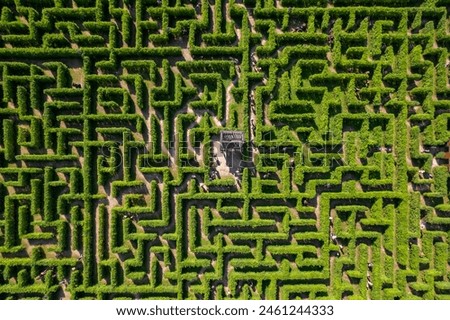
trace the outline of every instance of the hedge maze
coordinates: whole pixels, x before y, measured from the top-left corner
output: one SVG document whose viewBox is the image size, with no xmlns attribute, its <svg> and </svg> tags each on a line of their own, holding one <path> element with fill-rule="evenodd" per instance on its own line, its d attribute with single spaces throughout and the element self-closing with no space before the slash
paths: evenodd
<svg viewBox="0 0 450 320">
<path fill-rule="evenodd" d="M 40 0 L 1 0 L 0 33 L 0 299 L 450 299 L 449 263 L 450 225 L 449 181 L 450 139 L 450 0 L 333 0 Z"/>
</svg>

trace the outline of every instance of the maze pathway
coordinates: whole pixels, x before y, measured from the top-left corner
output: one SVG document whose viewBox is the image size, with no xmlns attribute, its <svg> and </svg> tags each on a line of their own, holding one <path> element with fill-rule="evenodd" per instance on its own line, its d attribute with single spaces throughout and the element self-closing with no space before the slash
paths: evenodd
<svg viewBox="0 0 450 320">
<path fill-rule="evenodd" d="M 449 264 L 450 59 L 449 0 L 399 1 L 364 0 L 94 0 L 1 0 L 0 31 L 0 300 L 7 299 L 450 299 Z"/>
</svg>

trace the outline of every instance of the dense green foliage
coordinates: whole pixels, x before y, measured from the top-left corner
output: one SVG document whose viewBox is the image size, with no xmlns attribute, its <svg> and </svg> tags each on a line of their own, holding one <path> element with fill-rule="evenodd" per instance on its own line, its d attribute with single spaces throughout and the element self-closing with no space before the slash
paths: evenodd
<svg viewBox="0 0 450 320">
<path fill-rule="evenodd" d="M 450 299 L 449 264 L 450 203 L 449 199 L 450 119 L 449 58 L 450 42 L 448 1 L 376 0 L 368 1 L 282 0 L 141 0 L 7 1 L 0 6 L 0 300 L 29 298 L 114 299 L 152 298 L 249 299 Z M 240 151 L 232 151 L 218 142 L 221 131 L 242 131 L 245 143 Z"/>
</svg>

